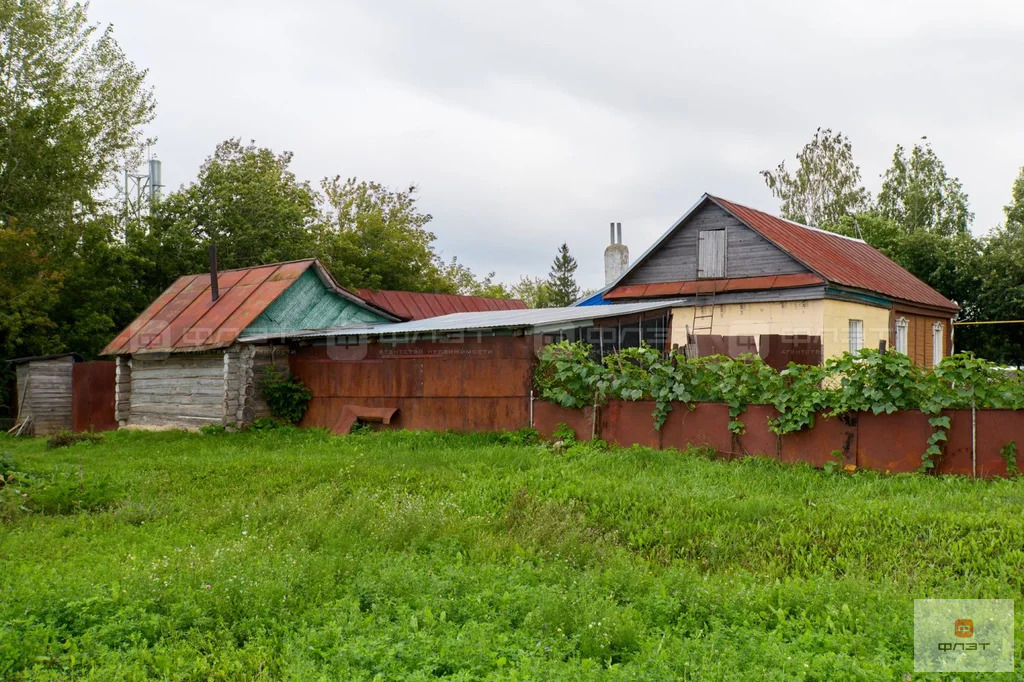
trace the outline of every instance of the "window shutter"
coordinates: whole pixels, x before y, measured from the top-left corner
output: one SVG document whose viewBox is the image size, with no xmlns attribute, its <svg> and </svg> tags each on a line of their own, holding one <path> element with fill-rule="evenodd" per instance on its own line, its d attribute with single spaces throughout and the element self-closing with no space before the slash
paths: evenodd
<svg viewBox="0 0 1024 682">
<path fill-rule="evenodd" d="M 698 278 L 721 278 L 726 277 L 726 230 L 705 230 L 698 233 L 698 267 L 697 274 Z"/>
</svg>

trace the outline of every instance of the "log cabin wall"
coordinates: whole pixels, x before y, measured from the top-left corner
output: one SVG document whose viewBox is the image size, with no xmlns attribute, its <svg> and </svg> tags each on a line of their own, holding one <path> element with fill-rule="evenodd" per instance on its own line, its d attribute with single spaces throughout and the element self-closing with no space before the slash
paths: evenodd
<svg viewBox="0 0 1024 682">
<path fill-rule="evenodd" d="M 251 423 L 255 418 L 270 417 L 271 413 L 260 386 L 266 368 L 274 364 L 285 375 L 288 371 L 288 348 L 281 346 L 260 346 L 249 344 L 236 344 L 224 351 L 224 412 L 223 423 L 227 426 L 239 427 Z"/>
<path fill-rule="evenodd" d="M 130 382 L 128 426 L 195 428 L 206 425 L 223 423 L 225 404 L 225 354 L 222 350 L 208 353 L 144 354 L 131 356 L 130 362 Z M 119 408 L 118 415 L 124 414 Z"/>
<path fill-rule="evenodd" d="M 224 350 L 205 353 L 145 354 L 118 358 L 116 415 L 121 426 L 146 426 L 164 428 L 196 428 L 210 424 L 220 424 L 230 427 L 239 427 L 252 422 L 255 417 L 270 417 L 270 411 L 259 386 L 266 366 L 274 364 L 287 372 L 288 348 L 279 346 L 257 346 L 249 344 L 235 344 Z"/>
</svg>

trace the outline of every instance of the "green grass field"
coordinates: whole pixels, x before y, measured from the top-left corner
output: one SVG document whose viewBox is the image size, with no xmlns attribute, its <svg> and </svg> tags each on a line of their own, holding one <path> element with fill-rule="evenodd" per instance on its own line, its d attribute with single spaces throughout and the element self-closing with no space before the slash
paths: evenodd
<svg viewBox="0 0 1024 682">
<path fill-rule="evenodd" d="M 832 473 L 760 459 L 715 462 L 699 454 L 574 446 L 560 454 L 506 437 L 397 432 L 343 437 L 289 429 L 241 434 L 111 433 L 100 443 L 49 450 L 42 439 L 0 438 L 1 467 L 22 473 L 0 493 L 0 679 L 532 679 L 924 679 L 913 673 L 913 601 L 914 597 L 1020 597 L 1024 583 L 1024 481 Z M 1024 641 L 1017 617 L 1017 658 Z"/>
</svg>

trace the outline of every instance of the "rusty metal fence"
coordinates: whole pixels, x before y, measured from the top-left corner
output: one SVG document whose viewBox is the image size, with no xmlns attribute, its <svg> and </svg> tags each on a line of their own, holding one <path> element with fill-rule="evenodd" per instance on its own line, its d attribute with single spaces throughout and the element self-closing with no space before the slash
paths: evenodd
<svg viewBox="0 0 1024 682">
<path fill-rule="evenodd" d="M 717 403 L 676 404 L 660 431 L 653 427 L 653 401 L 615 401 L 598 408 L 566 409 L 552 403 L 537 401 L 532 406 L 534 428 L 549 438 L 560 422 L 571 427 L 579 439 L 597 438 L 625 447 L 637 444 L 657 448 L 709 447 L 724 457 L 764 455 L 786 462 L 805 462 L 819 467 L 838 458 L 840 465 L 894 473 L 917 472 L 932 429 L 928 415 L 910 410 L 888 414 L 856 413 L 834 418 L 817 417 L 812 428 L 779 436 L 768 429 L 768 420 L 779 415 L 773 406 L 751 405 L 740 418 L 746 427 L 742 436 L 730 432 L 728 405 Z M 982 477 L 1007 476 L 1007 461 L 1001 453 L 1011 442 L 1024 449 L 1024 410 L 968 410 L 943 411 L 951 419 L 948 440 L 936 468 L 938 473 Z"/>
</svg>

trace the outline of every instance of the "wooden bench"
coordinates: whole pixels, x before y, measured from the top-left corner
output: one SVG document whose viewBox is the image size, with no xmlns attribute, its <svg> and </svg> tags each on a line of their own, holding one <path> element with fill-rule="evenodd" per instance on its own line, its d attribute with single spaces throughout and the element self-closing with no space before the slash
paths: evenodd
<svg viewBox="0 0 1024 682">
<path fill-rule="evenodd" d="M 380 423 L 387 425 L 398 411 L 398 407 L 373 407 L 349 404 L 343 407 L 330 430 L 336 434 L 342 435 L 350 433 L 353 426 L 357 421 Z"/>
</svg>

